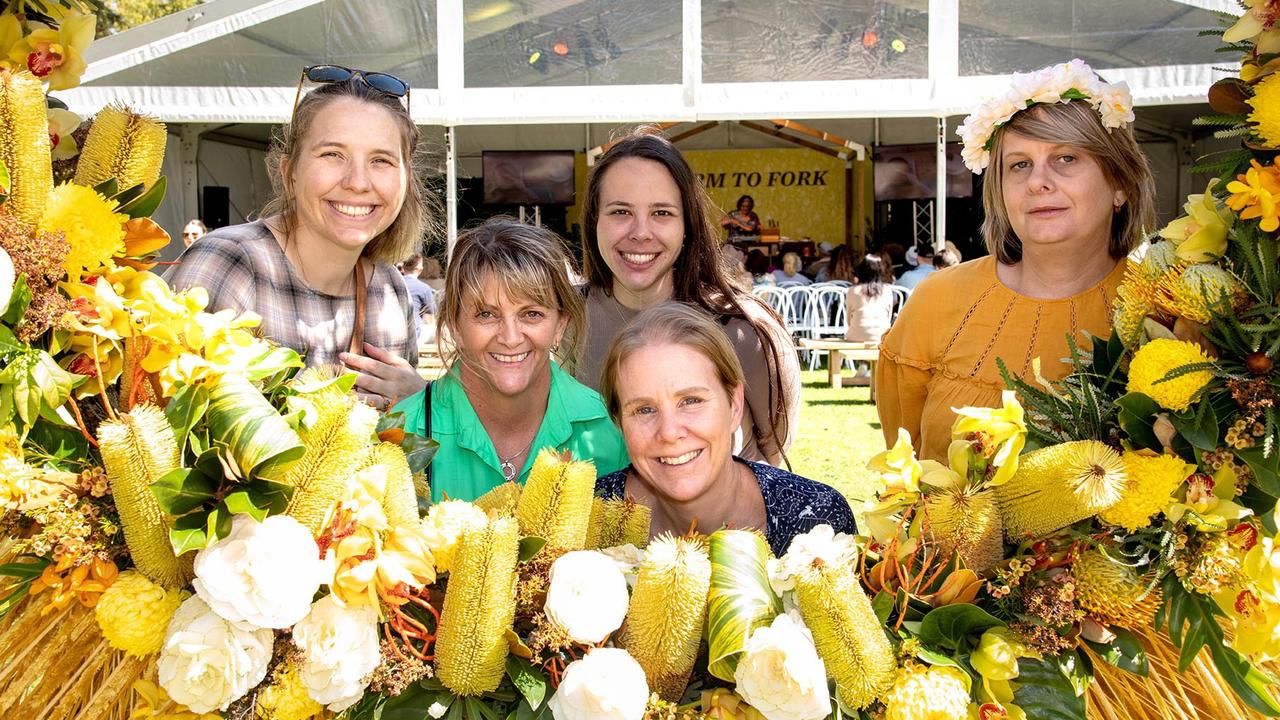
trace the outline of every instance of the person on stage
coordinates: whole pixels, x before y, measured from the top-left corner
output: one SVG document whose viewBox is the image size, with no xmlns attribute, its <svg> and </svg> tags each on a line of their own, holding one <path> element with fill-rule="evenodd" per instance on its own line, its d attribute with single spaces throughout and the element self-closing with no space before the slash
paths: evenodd
<svg viewBox="0 0 1280 720">
<path fill-rule="evenodd" d="M 694 526 L 705 534 L 724 526 L 762 531 L 776 556 L 781 557 L 795 536 L 823 523 L 838 532 L 857 533 L 853 516 L 845 497 L 828 486 L 769 465 L 747 460 L 733 453 L 733 436 L 746 410 L 743 372 L 736 353 L 720 323 L 701 309 L 685 303 L 663 302 L 640 313 L 616 336 L 604 361 L 601 390 L 610 414 L 620 426 L 632 464 L 597 480 L 597 494 L 606 498 L 628 497 L 652 509 L 651 536 L 667 533 L 682 534 Z"/>
<path fill-rule="evenodd" d="M 265 337 L 299 352 L 308 366 L 343 365 L 360 373 L 356 387 L 364 400 L 380 410 L 422 388 L 424 383 L 415 370 L 418 355 L 415 322 L 405 284 L 393 264 L 418 249 L 431 218 L 416 159 L 419 133 L 404 104 L 409 85 L 391 75 L 323 65 L 304 69 L 305 78 L 320 85 L 305 95 L 273 144 L 266 161 L 276 194 L 255 222 L 217 229 L 189 247 L 166 277 L 175 290 L 199 286 L 209 291 L 209 312 L 228 309 L 258 313 Z"/>
<path fill-rule="evenodd" d="M 1131 100 L 1125 84 L 1106 84 L 1080 60 L 1013 78 L 1018 97 L 1007 94 L 985 104 L 961 125 L 965 162 L 973 172 L 991 171 L 983 184 L 984 240 L 991 255 L 936 272 L 921 282 L 883 340 L 877 374 L 878 411 L 887 444 L 893 444 L 900 426 L 910 432 L 920 457 L 945 461 L 955 407 L 1000 405 L 1003 383 L 996 361 L 1002 359 L 1012 374 L 1029 376 L 1038 357 L 1042 376 L 1053 381 L 1069 373 L 1067 336 L 1088 348 L 1085 332 L 1106 338 L 1110 334 L 1111 306 L 1126 269 L 1126 256 L 1155 227 L 1154 183 L 1147 161 L 1133 137 Z"/>
<path fill-rule="evenodd" d="M 405 430 L 434 438 L 440 445 L 430 467 L 432 502 L 448 499 L 472 500 L 508 480 L 523 483 L 539 450 L 550 447 L 570 450 L 577 459 L 593 460 L 599 473 L 610 473 L 628 464 L 622 439 L 597 393 L 574 379 L 556 360 L 570 370 L 579 357 L 585 316 L 581 294 L 571 285 L 566 269 L 568 262 L 559 238 L 548 230 L 499 217 L 461 234 L 453 249 L 437 318 L 447 372 L 423 390 L 397 404 L 394 411 L 405 412 Z"/>
<path fill-rule="evenodd" d="M 719 224 L 727 230 L 729 243 L 749 239 L 758 239 L 761 233 L 761 222 L 758 215 L 753 211 L 755 201 L 751 195 L 742 195 L 737 201 L 734 210 L 726 214 Z"/>
<path fill-rule="evenodd" d="M 588 176 L 583 212 L 588 337 L 585 359 L 577 377 L 586 384 L 596 386 L 609 345 L 622 327 L 640 311 L 669 299 L 693 304 L 716 316 L 724 326 L 745 373 L 746 409 L 735 446 L 742 457 L 780 466 L 792 438 L 799 404 L 800 374 L 793 341 L 774 312 L 745 290 L 738 290 L 720 262 L 720 242 L 709 215 L 710 201 L 684 157 L 670 141 L 647 128 L 624 137 L 601 156 Z"/>
</svg>

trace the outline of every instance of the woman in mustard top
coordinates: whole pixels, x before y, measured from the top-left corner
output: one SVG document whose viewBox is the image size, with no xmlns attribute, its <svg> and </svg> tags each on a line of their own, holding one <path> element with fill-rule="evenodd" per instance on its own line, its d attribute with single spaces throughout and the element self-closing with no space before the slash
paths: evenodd
<svg viewBox="0 0 1280 720">
<path fill-rule="evenodd" d="M 493 219 L 462 234 L 454 247 L 436 320 L 449 371 L 422 391 L 405 399 L 394 408 L 406 415 L 405 430 L 432 436 L 440 445 L 431 465 L 432 502 L 447 498 L 472 500 L 506 481 L 525 482 L 533 459 L 543 447 L 571 451 L 576 458 L 594 461 L 599 474 L 607 474 L 629 464 L 621 435 L 608 415 L 599 395 L 559 367 L 553 354 L 570 366 L 579 357 L 585 316 L 581 295 L 571 286 L 567 272 L 568 262 L 558 237 L 548 231 L 508 219 Z"/>
<path fill-rule="evenodd" d="M 1154 180 L 1128 124 L 1133 118 L 1127 87 L 1103 83 L 1082 61 L 1076 61 L 1015 79 L 1013 87 L 1032 90 L 1021 104 L 1001 98 L 971 114 L 959 131 L 965 140 L 965 161 L 976 174 L 991 165 L 983 188 L 984 240 L 991 255 L 934 273 L 919 285 L 882 342 L 876 383 L 879 415 L 887 443 L 893 444 L 900 426 L 909 431 L 920 457 L 945 461 L 955 407 L 999 405 L 1003 384 L 996 361 L 1001 358 L 1012 373 L 1029 376 L 1038 357 L 1042 376 L 1057 380 L 1069 373 L 1067 336 L 1083 342 L 1085 332 L 1104 337 L 1110 334 L 1111 305 L 1124 274 L 1127 256 L 1154 226 Z M 1036 103 L 1000 124 L 999 107 L 1023 108 L 1034 97 Z M 1058 99 L 1069 88 L 1075 88 L 1085 99 Z"/>
</svg>

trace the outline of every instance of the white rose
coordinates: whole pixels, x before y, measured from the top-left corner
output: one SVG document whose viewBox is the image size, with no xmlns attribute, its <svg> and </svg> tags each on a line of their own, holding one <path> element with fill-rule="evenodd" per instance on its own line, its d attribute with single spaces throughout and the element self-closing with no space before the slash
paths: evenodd
<svg viewBox="0 0 1280 720">
<path fill-rule="evenodd" d="M 171 698 L 199 714 L 224 710 L 264 679 L 272 653 L 274 635 L 270 629 L 248 630 L 229 622 L 216 614 L 199 596 L 192 596 L 182 603 L 170 621 L 158 660 L 158 682 Z"/>
<path fill-rule="evenodd" d="M 0 246 L 0 314 L 6 309 L 9 303 L 16 280 L 15 270 L 10 256 L 4 248 Z"/>
<path fill-rule="evenodd" d="M 776 594 L 781 594 L 794 588 L 796 576 L 819 559 L 828 565 L 839 567 L 850 567 L 857 561 L 858 549 L 855 537 L 844 533 L 836 533 L 829 524 L 816 525 L 809 531 L 795 537 L 781 559 L 767 564 L 770 582 Z"/>
<path fill-rule="evenodd" d="M 642 720 L 650 693 L 643 669 L 625 650 L 616 648 L 598 648 L 590 650 L 584 658 L 569 664 L 556 693 L 549 703 L 555 720 Z"/>
<path fill-rule="evenodd" d="M 748 641 L 735 673 L 738 694 L 770 720 L 820 720 L 831 713 L 825 666 L 817 653 L 811 633 L 797 615 L 783 614 L 776 617 L 770 626 L 757 628 Z"/>
<path fill-rule="evenodd" d="M 628 543 L 621 545 L 598 550 L 613 560 L 622 572 L 629 588 L 633 590 L 638 578 L 638 569 L 644 558 L 644 551 L 633 544 Z"/>
<path fill-rule="evenodd" d="M 219 615 L 231 622 L 244 623 L 259 628 L 283 629 L 289 627 L 304 617 L 310 609 L 311 601 L 325 577 L 327 565 L 320 559 L 318 546 L 309 530 L 292 517 L 283 515 L 271 516 L 260 524 L 246 513 L 234 517 L 230 535 L 198 553 L 194 565 L 196 577 L 193 583 L 194 590 Z"/>
<path fill-rule="evenodd" d="M 325 596 L 313 605 L 310 613 L 293 628 L 293 641 L 304 652 L 300 674 L 311 698 L 336 712 L 347 709 L 361 698 L 368 683 L 368 678 L 380 661 L 376 610 L 371 607 L 345 607 L 337 603 L 332 596 Z"/>
<path fill-rule="evenodd" d="M 575 551 L 564 554 L 552 564 L 549 575 L 549 585 L 544 609 L 549 619 L 564 629 L 573 641 L 589 645 L 599 643 L 620 626 L 625 618 L 629 601 L 626 578 L 616 562 L 608 556 L 596 551 Z"/>
</svg>

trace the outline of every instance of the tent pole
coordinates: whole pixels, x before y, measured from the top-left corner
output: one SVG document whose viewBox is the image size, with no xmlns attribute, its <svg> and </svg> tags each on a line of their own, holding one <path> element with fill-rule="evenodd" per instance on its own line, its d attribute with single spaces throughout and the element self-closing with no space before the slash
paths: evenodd
<svg viewBox="0 0 1280 720">
<path fill-rule="evenodd" d="M 201 132 L 206 126 L 201 124 L 186 123 L 179 126 L 181 161 L 182 223 L 194 218 L 202 218 L 199 200 L 198 160 Z"/>
<path fill-rule="evenodd" d="M 936 155 L 936 201 L 934 217 L 935 223 L 935 230 L 933 240 L 933 245 L 935 252 L 940 252 L 944 247 L 946 239 L 946 207 L 947 185 L 946 132 L 946 117 L 940 117 L 937 124 Z"/>
<path fill-rule="evenodd" d="M 455 126 L 446 126 L 446 212 L 447 234 L 447 258 L 451 258 L 453 249 L 457 239 L 457 159 L 456 132 Z"/>
</svg>

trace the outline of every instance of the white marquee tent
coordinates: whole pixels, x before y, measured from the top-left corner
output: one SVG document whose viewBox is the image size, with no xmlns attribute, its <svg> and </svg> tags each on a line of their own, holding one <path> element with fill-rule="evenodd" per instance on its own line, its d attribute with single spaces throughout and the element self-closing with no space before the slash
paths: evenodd
<svg viewBox="0 0 1280 720">
<path fill-rule="evenodd" d="M 1081 56 L 1111 81 L 1126 80 L 1139 107 L 1202 103 L 1209 85 L 1224 74 L 1215 38 L 1197 37 L 1197 31 L 1221 27 L 1218 13 L 1240 13 L 1233 0 L 400 0 L 215 0 L 94 43 L 82 86 L 59 95 L 82 114 L 119 100 L 176 125 L 181 139 L 177 170 L 182 179 L 179 211 L 196 207 L 196 160 L 202 131 L 230 123 L 280 123 L 290 116 L 302 65 L 330 63 L 396 74 L 412 83 L 410 110 L 418 124 L 445 127 L 451 235 L 455 224 L 456 129 L 479 126 L 586 125 L 582 151 L 594 144 L 589 125 L 667 120 L 935 118 L 939 147 L 975 99 L 1004 89 L 1007 74 Z"/>
</svg>

